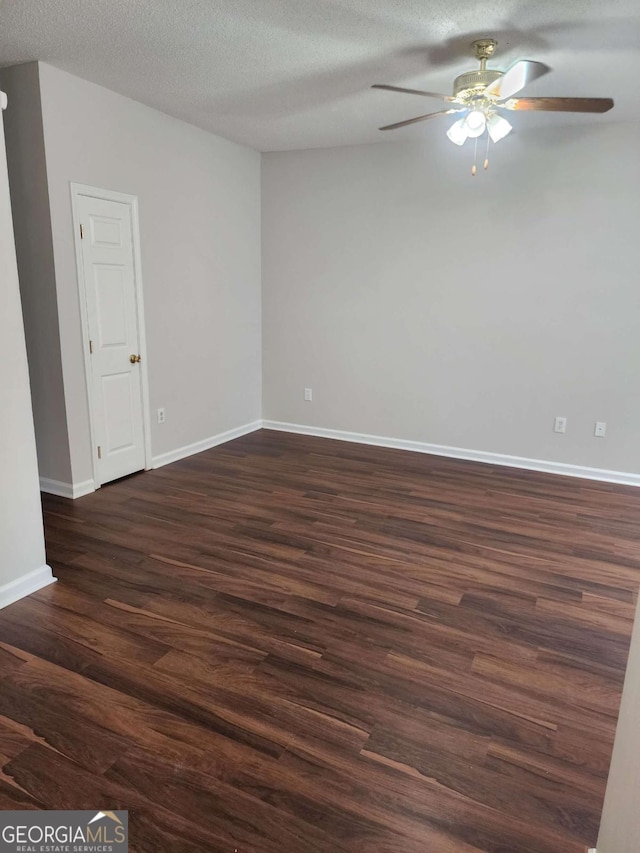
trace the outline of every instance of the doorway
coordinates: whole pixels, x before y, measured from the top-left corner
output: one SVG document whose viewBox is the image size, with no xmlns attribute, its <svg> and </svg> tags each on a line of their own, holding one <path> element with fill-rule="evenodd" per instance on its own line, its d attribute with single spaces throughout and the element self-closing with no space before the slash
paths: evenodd
<svg viewBox="0 0 640 853">
<path fill-rule="evenodd" d="M 93 451 L 95 487 L 151 466 L 148 393 L 137 197 L 71 183 L 80 304 L 82 317 L 85 366 Z"/>
</svg>

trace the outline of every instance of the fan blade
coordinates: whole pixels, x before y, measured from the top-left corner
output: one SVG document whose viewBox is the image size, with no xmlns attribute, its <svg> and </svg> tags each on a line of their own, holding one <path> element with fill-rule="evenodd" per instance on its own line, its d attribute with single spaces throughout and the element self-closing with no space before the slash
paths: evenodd
<svg viewBox="0 0 640 853">
<path fill-rule="evenodd" d="M 528 60 L 520 60 L 515 63 L 499 78 L 485 88 L 483 94 L 493 96 L 503 100 L 511 97 L 523 88 L 526 84 L 550 71 L 549 67 L 541 63 Z"/>
<path fill-rule="evenodd" d="M 531 98 L 521 98 L 515 99 L 509 104 L 500 104 L 502 108 L 513 110 L 552 111 L 583 112 L 588 113 L 605 113 L 613 107 L 614 101 L 610 98 L 586 98 L 558 97 L 535 97 Z"/>
<path fill-rule="evenodd" d="M 421 122 L 433 118 L 433 117 L 447 115 L 455 113 L 464 112 L 466 108 L 461 108 L 459 109 L 451 109 L 428 114 L 420 116 L 379 128 L 381 131 L 391 130 L 415 123 Z"/>
<path fill-rule="evenodd" d="M 450 102 L 455 101 L 454 97 L 432 92 L 399 87 L 383 84 L 373 84 L 371 88 L 379 89 L 396 92 L 411 94 L 435 98 Z"/>
</svg>

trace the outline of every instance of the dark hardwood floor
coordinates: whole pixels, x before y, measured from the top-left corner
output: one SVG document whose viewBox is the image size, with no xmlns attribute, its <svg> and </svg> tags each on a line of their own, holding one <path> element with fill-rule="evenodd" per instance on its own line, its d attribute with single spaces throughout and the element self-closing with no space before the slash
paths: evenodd
<svg viewBox="0 0 640 853">
<path fill-rule="evenodd" d="M 49 560 L 60 582 L 0 612 L 0 808 L 129 809 L 131 851 L 226 853 L 578 853 L 595 846 L 640 576 L 640 490 L 326 440 L 261 431 L 173 465 L 123 480 L 75 502 L 44 496 Z"/>
</svg>

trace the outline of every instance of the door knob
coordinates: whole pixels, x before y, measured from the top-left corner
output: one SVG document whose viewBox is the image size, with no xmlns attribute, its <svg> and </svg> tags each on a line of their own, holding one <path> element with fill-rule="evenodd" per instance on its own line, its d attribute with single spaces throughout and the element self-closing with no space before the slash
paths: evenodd
<svg viewBox="0 0 640 853">
<path fill-rule="evenodd" d="M 141 355 L 137 354 L 131 354 L 129 358 L 130 362 L 134 364 L 141 362 Z"/>
</svg>

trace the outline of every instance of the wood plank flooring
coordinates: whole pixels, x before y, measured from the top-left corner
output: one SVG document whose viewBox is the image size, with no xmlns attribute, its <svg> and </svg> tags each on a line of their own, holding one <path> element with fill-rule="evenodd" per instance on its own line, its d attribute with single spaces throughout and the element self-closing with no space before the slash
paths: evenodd
<svg viewBox="0 0 640 853">
<path fill-rule="evenodd" d="M 0 808 L 128 808 L 132 852 L 193 853 L 580 853 L 595 845 L 640 578 L 640 490 L 313 438 L 262 431 L 172 465 L 121 481 L 74 502 L 44 495 L 48 555 L 59 583 L 0 611 Z"/>
</svg>

